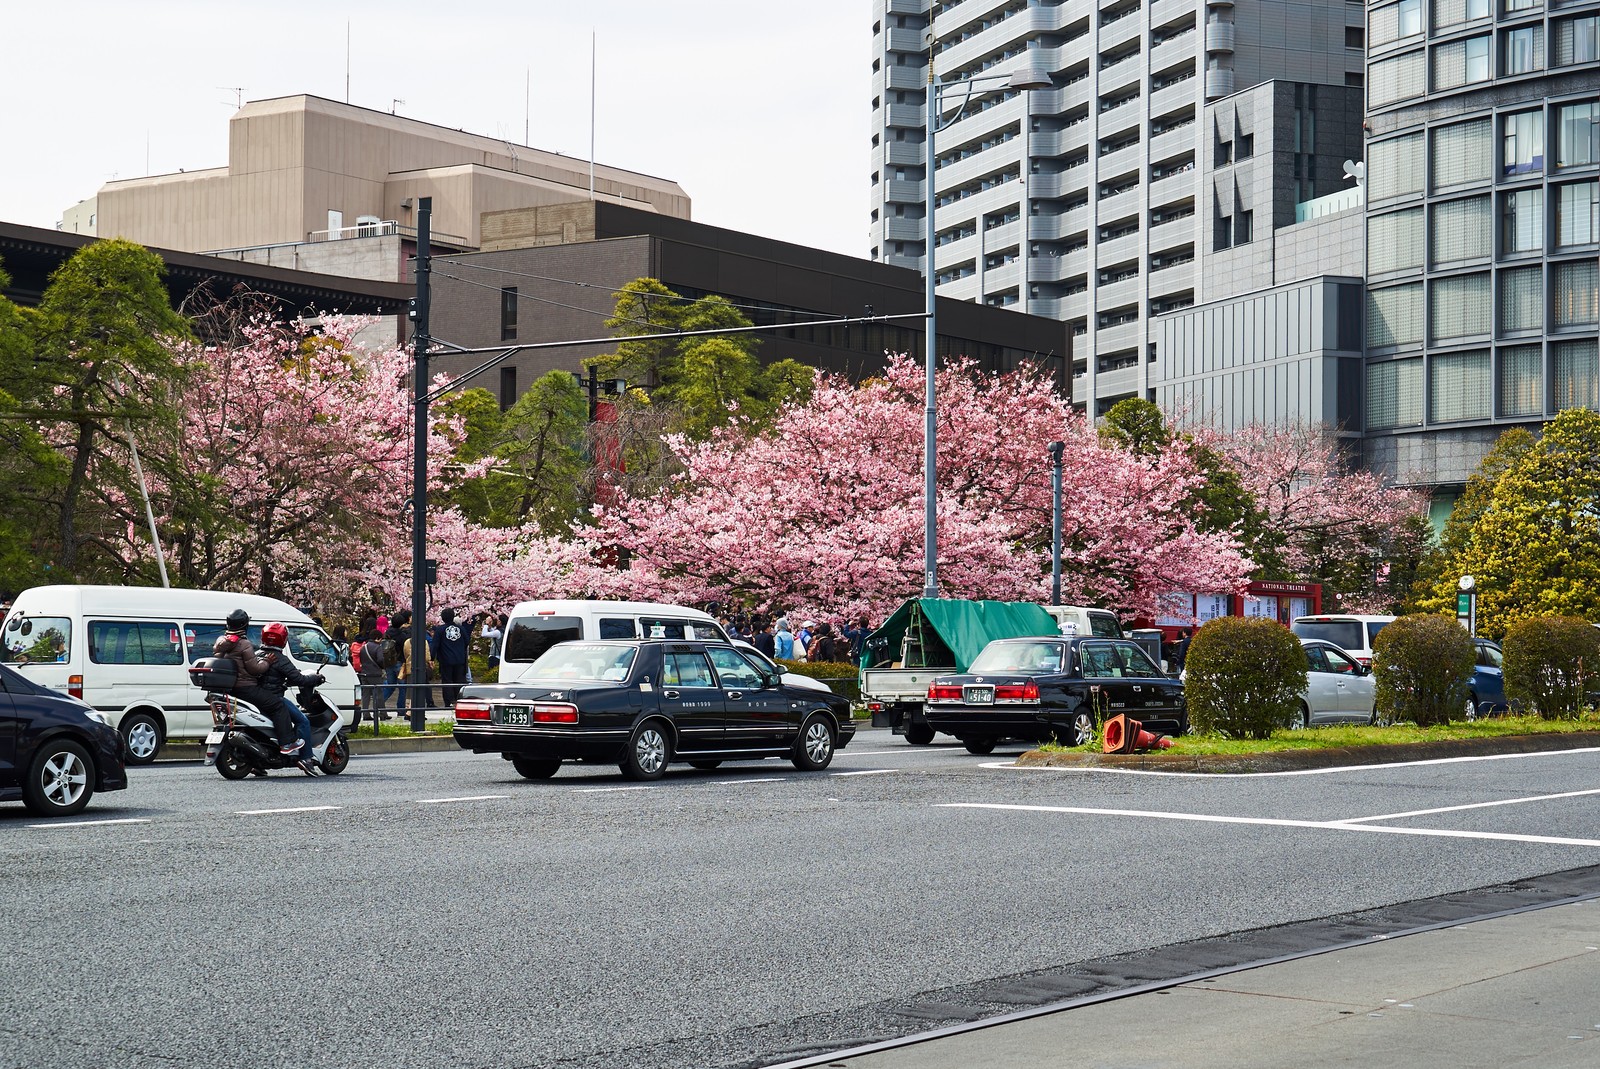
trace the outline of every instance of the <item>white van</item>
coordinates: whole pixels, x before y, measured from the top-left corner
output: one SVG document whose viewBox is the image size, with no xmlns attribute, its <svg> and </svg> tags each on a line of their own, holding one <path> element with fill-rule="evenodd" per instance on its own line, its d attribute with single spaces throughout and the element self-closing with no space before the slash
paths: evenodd
<svg viewBox="0 0 1600 1069">
<path fill-rule="evenodd" d="M 516 681 L 527 667 L 555 643 L 572 640 L 669 638 L 729 642 L 729 636 L 710 614 L 700 610 L 659 603 L 555 599 L 518 603 L 509 615 L 502 642 L 500 682 Z"/>
<path fill-rule="evenodd" d="M 1107 610 L 1080 606 L 1048 605 L 1044 609 L 1055 618 L 1058 626 L 1062 628 L 1062 633 L 1085 637 L 1110 638 L 1121 638 L 1125 637 L 1115 614 Z"/>
<path fill-rule="evenodd" d="M 194 660 L 210 656 L 228 613 L 241 608 L 251 616 L 250 639 L 259 644 L 260 629 L 268 622 L 282 621 L 289 630 L 288 653 L 302 671 L 321 673 L 328 681 L 319 691 L 353 722 L 358 683 L 346 656 L 306 614 L 276 599 L 221 591 L 82 585 L 32 587 L 18 595 L 0 629 L 0 658 L 33 681 L 83 700 L 104 714 L 126 739 L 129 764 L 152 762 L 166 739 L 203 738 L 212 728 L 202 691 L 190 682 L 188 668 Z"/>
<path fill-rule="evenodd" d="M 1365 667 L 1371 668 L 1375 640 L 1379 632 L 1397 618 L 1391 615 L 1324 614 L 1313 616 L 1301 616 L 1293 620 L 1291 631 L 1300 638 L 1328 641 L 1350 654 Z"/>
</svg>

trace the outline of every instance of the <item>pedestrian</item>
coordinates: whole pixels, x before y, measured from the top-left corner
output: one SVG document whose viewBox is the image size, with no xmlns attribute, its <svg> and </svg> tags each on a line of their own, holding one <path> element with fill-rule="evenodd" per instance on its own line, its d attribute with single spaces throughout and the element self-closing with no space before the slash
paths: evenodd
<svg viewBox="0 0 1600 1069">
<path fill-rule="evenodd" d="M 837 660 L 836 645 L 831 626 L 825 622 L 816 627 L 813 640 L 808 646 L 807 660 L 813 663 L 832 662 Z"/>
<path fill-rule="evenodd" d="M 433 655 L 438 664 L 444 706 L 453 710 L 461 688 L 467 681 L 468 653 L 470 637 L 470 628 L 457 623 L 455 609 L 446 607 L 441 613 L 441 623 L 433 629 L 432 639 Z"/>
<path fill-rule="evenodd" d="M 852 642 L 851 651 L 852 660 L 858 662 L 865 651 L 867 638 L 870 632 L 867 618 L 863 616 L 857 619 L 854 637 Z"/>
<path fill-rule="evenodd" d="M 777 629 L 774 634 L 775 650 L 775 660 L 794 660 L 794 649 L 795 637 L 787 618 L 781 618 L 777 624 Z"/>
<path fill-rule="evenodd" d="M 348 662 L 350 645 L 345 628 L 343 624 L 334 626 L 330 636 L 335 648 L 335 662 L 342 661 Z"/>
<path fill-rule="evenodd" d="M 776 643 L 771 624 L 763 619 L 759 628 L 750 640 L 755 649 L 769 659 L 774 659 L 776 651 Z"/>
<path fill-rule="evenodd" d="M 500 662 L 500 658 L 503 639 L 503 633 L 506 620 L 505 616 L 491 613 L 486 616 L 481 633 L 483 638 L 488 641 L 487 664 L 488 668 L 492 670 L 496 668 Z"/>
<path fill-rule="evenodd" d="M 384 686 L 386 673 L 383 644 L 375 629 L 357 637 L 358 641 L 352 646 L 352 658 L 361 687 L 362 705 L 373 719 L 376 732 L 376 722 L 387 718 L 384 708 Z"/>
<path fill-rule="evenodd" d="M 1169 671 L 1174 675 L 1183 672 L 1190 640 L 1190 630 L 1186 628 L 1180 628 L 1174 641 L 1169 648 L 1167 659 Z"/>
</svg>

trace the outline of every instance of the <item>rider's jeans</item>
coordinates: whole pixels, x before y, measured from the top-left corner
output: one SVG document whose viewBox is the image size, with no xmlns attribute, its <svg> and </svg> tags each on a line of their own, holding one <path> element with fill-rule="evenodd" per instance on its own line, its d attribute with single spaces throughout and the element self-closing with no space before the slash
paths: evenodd
<svg viewBox="0 0 1600 1069">
<path fill-rule="evenodd" d="M 297 704 L 285 695 L 282 700 L 289 711 L 304 748 L 298 756 L 303 759 L 309 759 L 312 754 L 311 733 L 308 716 L 299 708 Z"/>
</svg>

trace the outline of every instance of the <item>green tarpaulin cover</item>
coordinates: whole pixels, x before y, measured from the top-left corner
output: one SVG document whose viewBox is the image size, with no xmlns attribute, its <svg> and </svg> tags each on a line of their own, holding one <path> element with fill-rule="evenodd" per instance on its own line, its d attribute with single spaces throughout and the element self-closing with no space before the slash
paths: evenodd
<svg viewBox="0 0 1600 1069">
<path fill-rule="evenodd" d="M 1042 606 L 1034 603 L 951 599 L 911 599 L 902 604 L 868 639 L 862 665 L 882 667 L 901 659 L 903 643 L 908 631 L 923 653 L 912 652 L 905 667 L 953 665 L 956 671 L 965 672 L 984 647 L 994 639 L 1060 635 L 1059 624 Z"/>
</svg>

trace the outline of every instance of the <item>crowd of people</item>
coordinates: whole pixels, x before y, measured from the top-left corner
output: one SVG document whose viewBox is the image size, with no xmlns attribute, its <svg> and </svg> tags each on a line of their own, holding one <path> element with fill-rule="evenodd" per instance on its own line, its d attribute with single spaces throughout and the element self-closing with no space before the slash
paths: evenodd
<svg viewBox="0 0 1600 1069">
<path fill-rule="evenodd" d="M 719 622 L 732 638 L 744 640 L 771 659 L 808 662 L 855 663 L 859 661 L 866 638 L 870 631 L 866 619 L 860 618 L 853 621 L 841 618 L 832 622 L 801 619 L 796 627 L 790 617 L 771 618 L 744 614 L 719 615 Z"/>
</svg>

